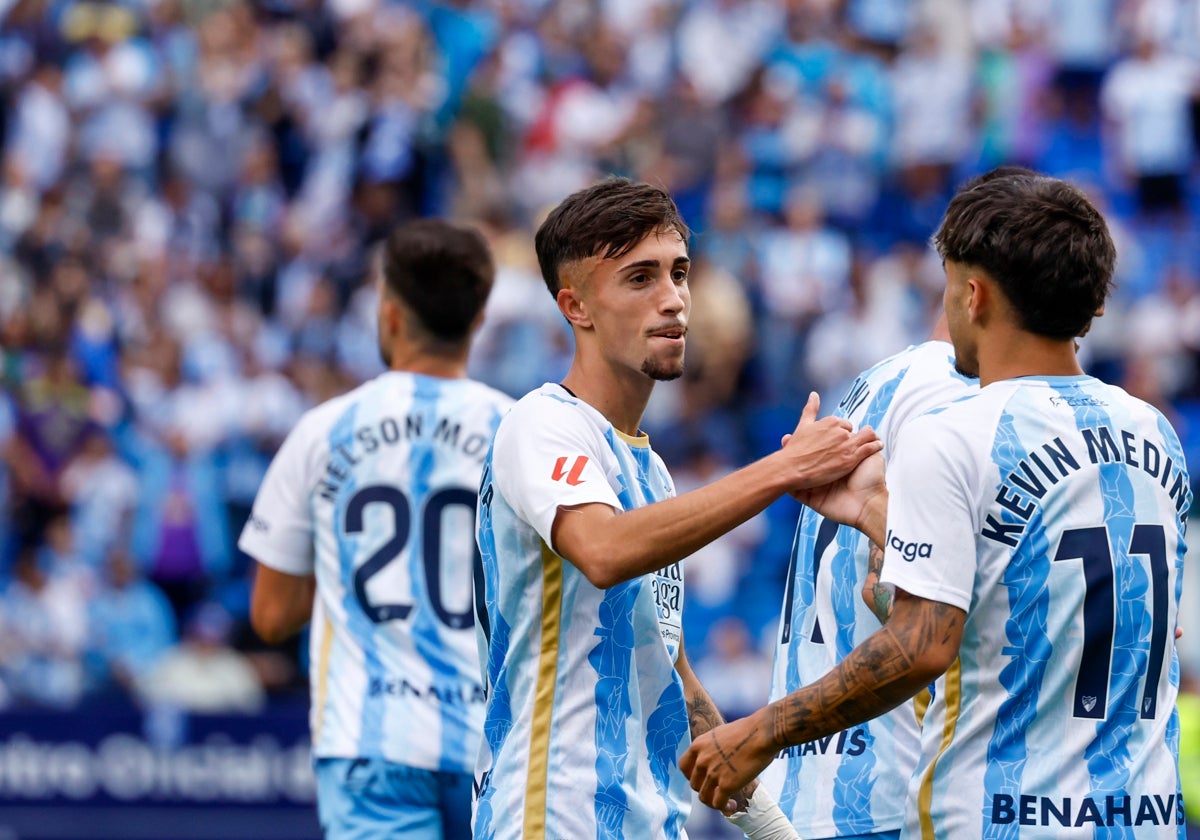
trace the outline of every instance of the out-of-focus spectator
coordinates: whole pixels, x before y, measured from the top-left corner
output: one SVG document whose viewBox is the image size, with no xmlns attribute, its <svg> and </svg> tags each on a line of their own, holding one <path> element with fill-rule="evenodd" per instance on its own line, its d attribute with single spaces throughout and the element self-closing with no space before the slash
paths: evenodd
<svg viewBox="0 0 1200 840">
<path fill-rule="evenodd" d="M 159 588 L 141 576 L 136 566 L 125 552 L 119 549 L 109 552 L 106 568 L 97 591 L 89 603 L 88 647 L 93 679 L 101 691 L 111 688 L 134 700 L 140 696 L 140 687 L 177 639 L 175 618 L 169 603 Z"/>
<path fill-rule="evenodd" d="M 1193 153 L 1189 105 L 1197 78 L 1195 66 L 1185 58 L 1164 51 L 1153 36 L 1142 34 L 1137 38 L 1133 52 L 1113 66 L 1103 83 L 1101 100 L 1105 117 L 1112 125 L 1120 170 L 1135 185 L 1139 209 L 1145 214 L 1180 213 L 1185 204 L 1184 180 L 1191 166 Z"/>
<path fill-rule="evenodd" d="M 765 314 L 760 350 L 764 361 L 769 392 L 778 403 L 801 404 L 808 392 L 803 364 L 803 352 L 809 331 L 821 313 L 835 310 L 847 294 L 852 258 L 850 243 L 845 235 L 825 224 L 823 205 L 812 191 L 802 187 L 794 189 L 788 198 L 784 226 L 769 229 L 762 234 L 759 261 L 761 268 L 761 293 Z"/>
<path fill-rule="evenodd" d="M 10 442 L 8 454 L 18 506 L 14 518 L 20 528 L 22 541 L 29 544 L 38 539 L 49 520 L 66 509 L 60 481 L 65 468 L 82 447 L 95 425 L 91 415 L 91 391 L 80 381 L 76 367 L 65 348 L 55 348 L 46 357 L 40 371 L 24 381 L 17 394 L 18 404 L 17 433 Z"/>
<path fill-rule="evenodd" d="M 771 660 L 755 646 L 753 638 L 745 624 L 737 617 L 727 617 L 719 620 L 710 630 L 709 647 L 712 653 L 696 665 L 696 675 L 707 689 L 716 705 L 729 720 L 742 717 L 763 706 L 769 693 Z"/>
<path fill-rule="evenodd" d="M 80 578 L 69 571 L 46 561 L 34 547 L 21 549 L 12 573 L 12 579 L 0 600 L 0 678 L 7 701 L 18 706 L 28 704 L 70 709 L 82 699 L 84 688 L 83 656 L 87 638 L 87 592 L 80 584 Z"/>
<path fill-rule="evenodd" d="M 224 608 L 212 601 L 197 606 L 185 620 L 181 642 L 164 654 L 140 683 L 142 700 L 148 707 L 167 706 L 199 714 L 240 713 L 252 714 L 260 710 L 265 702 L 265 692 L 254 668 L 247 657 L 230 647 L 232 620 Z"/>
<path fill-rule="evenodd" d="M 70 508 L 72 525 L 81 560 L 94 569 L 100 569 L 112 549 L 127 550 L 131 531 L 133 514 L 138 498 L 137 476 L 131 466 L 118 456 L 109 435 L 99 427 L 89 433 L 78 455 L 71 461 L 63 472 L 60 484 L 63 496 Z"/>
</svg>

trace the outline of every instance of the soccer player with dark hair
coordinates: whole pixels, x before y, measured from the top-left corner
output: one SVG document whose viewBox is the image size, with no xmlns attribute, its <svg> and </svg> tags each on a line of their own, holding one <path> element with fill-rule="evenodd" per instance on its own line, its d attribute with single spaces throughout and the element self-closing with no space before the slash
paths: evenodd
<svg viewBox="0 0 1200 840">
<path fill-rule="evenodd" d="M 465 376 L 468 351 L 495 276 L 489 245 L 477 231 L 428 218 L 398 227 L 383 244 L 376 265 L 380 295 L 378 336 L 386 373 L 307 412 L 284 442 L 266 474 L 238 546 L 259 562 L 250 609 L 253 626 L 270 643 L 297 633 L 312 617 L 310 644 L 311 723 L 320 821 L 326 837 L 446 840 L 469 837 L 473 767 L 481 735 L 484 701 L 474 629 L 472 583 L 476 554 L 473 523 L 484 456 L 501 416 L 513 402 L 506 396 Z"/>
<path fill-rule="evenodd" d="M 901 433 L 884 482 L 882 458 L 871 458 L 846 478 L 798 496 L 825 517 L 856 527 L 885 549 L 881 580 L 895 591 L 890 619 L 824 677 L 753 714 L 698 738 L 681 764 L 704 803 L 721 806 L 781 750 L 830 735 L 884 713 L 934 682 L 933 700 L 923 720 L 920 756 L 908 790 L 904 838 L 1182 837 L 1184 829 L 1177 767 L 1178 727 L 1175 709 L 1179 672 L 1174 643 L 1191 490 L 1178 437 L 1157 409 L 1081 372 L 1074 346 L 1109 294 L 1115 251 L 1104 220 L 1079 190 L 1057 179 L 1018 173 L 970 182 L 952 199 L 934 242 L 946 268 L 945 310 L 959 370 L 980 377 L 980 392 L 911 421 Z"/>
<path fill-rule="evenodd" d="M 570 196 L 552 211 L 537 233 L 536 247 L 544 279 L 576 338 L 573 363 L 562 383 L 547 384 L 521 399 L 500 424 L 485 470 L 477 519 L 485 585 L 477 589 L 489 695 L 477 781 L 476 839 L 543 838 L 658 840 L 680 837 L 693 799 L 677 763 L 693 736 L 719 723 L 721 718 L 687 663 L 681 632 L 684 557 L 762 510 L 782 494 L 836 479 L 880 448 L 873 431 L 851 432 L 844 420 L 818 419 L 814 394 L 790 440 L 780 450 L 706 487 L 676 497 L 670 477 L 639 425 L 656 380 L 674 379 L 683 369 L 689 310 L 687 229 L 670 197 L 659 188 L 612 178 Z M 737 817 L 753 836 L 775 817 L 794 835 L 780 812 L 756 793 Z"/>
</svg>

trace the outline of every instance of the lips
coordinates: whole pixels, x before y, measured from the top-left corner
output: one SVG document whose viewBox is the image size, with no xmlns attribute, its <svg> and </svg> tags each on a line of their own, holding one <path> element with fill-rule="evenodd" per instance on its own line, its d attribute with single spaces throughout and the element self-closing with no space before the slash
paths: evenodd
<svg viewBox="0 0 1200 840">
<path fill-rule="evenodd" d="M 681 340 L 685 337 L 687 330 L 686 326 L 673 326 L 671 327 L 658 329 L 648 333 L 652 337 L 664 338 L 672 340 Z"/>
</svg>

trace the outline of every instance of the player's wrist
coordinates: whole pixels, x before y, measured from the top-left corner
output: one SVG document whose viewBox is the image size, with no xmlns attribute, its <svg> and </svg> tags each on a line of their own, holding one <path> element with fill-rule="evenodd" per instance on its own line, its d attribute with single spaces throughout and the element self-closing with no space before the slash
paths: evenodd
<svg viewBox="0 0 1200 840">
<path fill-rule="evenodd" d="M 885 486 L 867 500 L 860 512 L 858 519 L 854 524 L 855 528 L 864 534 L 873 542 L 881 546 L 885 545 L 887 516 L 889 493 Z"/>
<path fill-rule="evenodd" d="M 799 835 L 773 798 L 763 785 L 758 785 L 748 800 L 746 809 L 725 817 L 751 840 L 800 840 Z"/>
</svg>

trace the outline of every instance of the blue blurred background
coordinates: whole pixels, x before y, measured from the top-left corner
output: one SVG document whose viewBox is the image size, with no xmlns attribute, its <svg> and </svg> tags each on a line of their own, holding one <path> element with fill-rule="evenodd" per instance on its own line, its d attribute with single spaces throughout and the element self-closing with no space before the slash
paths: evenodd
<svg viewBox="0 0 1200 840">
<path fill-rule="evenodd" d="M 500 272 L 472 361 L 472 374 L 516 396 L 563 374 L 571 338 L 538 274 L 531 239 L 541 214 L 569 192 L 611 172 L 667 186 L 694 230 L 693 313 L 685 378 L 658 387 L 644 425 L 685 491 L 774 448 L 813 388 L 831 405 L 857 371 L 926 335 L 941 298 L 942 272 L 927 242 L 956 184 L 999 163 L 1020 163 L 1075 181 L 1104 209 L 1119 247 L 1118 290 L 1082 348 L 1089 371 L 1157 405 L 1174 421 L 1200 474 L 1200 162 L 1200 0 L 0 0 L 0 814 L 0 837 L 311 837 L 312 781 L 307 771 L 303 642 L 267 648 L 247 628 L 250 565 L 234 544 L 273 450 L 305 409 L 379 372 L 368 250 L 397 220 L 436 213 L 480 226 L 496 251 Z M 762 703 L 797 506 L 785 499 L 689 563 L 688 644 L 699 674 L 729 716 Z M 1184 681 L 1200 666 L 1200 612 L 1185 610 Z M 694 839 L 722 834 L 702 813 L 691 826 Z"/>
</svg>

